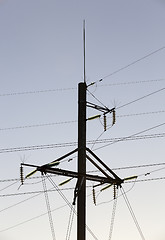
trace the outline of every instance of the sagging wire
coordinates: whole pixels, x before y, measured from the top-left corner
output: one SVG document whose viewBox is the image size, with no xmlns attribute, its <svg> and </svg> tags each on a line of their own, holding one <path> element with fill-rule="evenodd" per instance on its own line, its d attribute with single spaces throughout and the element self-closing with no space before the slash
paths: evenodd
<svg viewBox="0 0 165 240">
<path fill-rule="evenodd" d="M 116 197 L 116 192 L 115 185 L 111 184 L 109 184 L 107 185 L 98 192 L 97 197 L 96 194 L 95 188 L 102 185 L 102 183 L 94 186 L 93 184 L 92 188 L 93 202 L 95 206 L 98 205 L 100 205 L 96 203 L 96 200 L 101 193 L 103 191 L 112 186 L 114 186 L 114 200 Z"/>
<path fill-rule="evenodd" d="M 24 185 L 33 185 L 38 184 L 42 182 L 42 180 L 40 181 L 28 183 L 24 183 Z"/>
<path fill-rule="evenodd" d="M 50 205 L 48 194 L 45 180 L 45 175 L 44 177 L 42 172 L 42 181 L 43 187 L 45 198 L 47 209 L 47 211 L 49 219 L 50 226 L 52 235 L 52 239 L 55 240 L 56 240 L 54 227 L 52 217 Z"/>
<path fill-rule="evenodd" d="M 98 193 L 96 197 L 96 201 L 99 195 L 100 195 L 103 190 L 105 190 L 111 186 L 107 185 L 104 189 L 98 190 L 98 192 L 96 193 Z M 111 200 L 98 203 L 97 202 L 97 206 L 105 204 L 107 204 L 113 201 L 113 199 L 111 199 Z M 134 187 L 137 180 L 136 178 L 131 187 L 131 188 L 126 191 L 126 193 L 130 192 Z M 123 195 L 121 194 L 116 197 L 118 198 L 122 196 Z"/>
<path fill-rule="evenodd" d="M 118 185 L 110 183 L 111 184 L 108 184 L 104 187 L 101 189 L 100 190 L 100 191 L 97 196 L 97 198 L 100 194 L 102 192 L 113 186 L 113 199 L 116 199 L 116 195 L 118 197 L 117 191 L 118 189 Z M 135 179 L 135 181 L 137 180 L 138 176 L 130 176 L 132 177 L 127 177 L 123 179 L 124 182 L 127 181 L 134 179 Z M 109 201 L 100 203 L 100 204 L 96 204 L 98 205 L 102 205 L 101 204 L 111 202 L 112 200 Z M 101 186 L 103 184 L 100 184 L 93 186 L 93 190 L 95 187 Z M 129 192 L 134 187 L 135 183 L 134 181 L 134 185 L 126 192 Z M 96 195 L 95 197 L 95 203 L 96 201 Z"/>
<path fill-rule="evenodd" d="M 48 179 L 54 187 L 56 190 L 64 200 L 71 209 L 72 209 L 73 213 L 77 216 L 77 213 L 75 209 L 65 196 L 58 187 L 55 183 L 50 176 L 46 175 Z M 94 234 L 90 228 L 86 225 L 85 224 L 86 228 L 91 235 L 95 240 L 99 240 L 98 239 Z"/>
<path fill-rule="evenodd" d="M 111 222 L 110 227 L 109 236 L 108 240 L 111 240 L 112 238 L 112 236 L 114 224 L 115 217 L 117 204 L 118 196 L 118 186 L 117 189 L 115 184 L 114 186 L 114 200 L 112 214 L 111 218 Z"/>
<path fill-rule="evenodd" d="M 145 240 L 145 238 L 139 224 L 135 215 L 128 199 L 126 193 L 123 188 L 121 185 L 121 189 L 120 187 L 122 195 L 129 210 L 135 224 L 140 235 L 142 240 Z"/>
</svg>

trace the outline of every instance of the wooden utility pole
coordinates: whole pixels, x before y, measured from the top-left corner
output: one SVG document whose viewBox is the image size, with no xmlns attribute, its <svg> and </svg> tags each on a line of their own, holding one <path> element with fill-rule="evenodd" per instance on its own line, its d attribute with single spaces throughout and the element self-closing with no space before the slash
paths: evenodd
<svg viewBox="0 0 165 240">
<path fill-rule="evenodd" d="M 83 83 L 79 83 L 78 88 L 78 150 L 78 179 L 77 200 L 77 212 L 78 216 L 77 223 L 77 240 L 85 240 L 86 238 L 86 84 L 85 82 Z"/>
</svg>

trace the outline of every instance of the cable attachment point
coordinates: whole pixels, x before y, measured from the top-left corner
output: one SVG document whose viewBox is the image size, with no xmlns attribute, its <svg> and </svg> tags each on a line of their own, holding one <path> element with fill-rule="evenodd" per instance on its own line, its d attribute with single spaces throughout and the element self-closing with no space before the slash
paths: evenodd
<svg viewBox="0 0 165 240">
<path fill-rule="evenodd" d="M 21 183 L 23 186 L 24 181 L 23 168 L 22 164 L 21 163 L 20 170 L 20 177 Z"/>
<path fill-rule="evenodd" d="M 107 129 L 107 123 L 106 114 L 104 112 L 103 116 L 104 122 L 104 131 L 108 130 Z"/>
<path fill-rule="evenodd" d="M 92 191 L 93 195 L 93 201 L 96 206 L 96 198 L 94 186 L 93 187 Z"/>
<path fill-rule="evenodd" d="M 91 82 L 87 87 L 87 88 L 97 83 L 95 82 Z"/>
<path fill-rule="evenodd" d="M 114 183 L 113 188 L 114 192 L 112 193 L 114 193 L 113 197 L 114 195 L 114 201 L 116 198 L 116 191 L 117 193 L 116 189 L 117 191 L 117 187 Z"/>
<path fill-rule="evenodd" d="M 112 127 L 116 122 L 116 114 L 115 109 L 111 112 L 113 113 L 112 120 Z"/>
</svg>

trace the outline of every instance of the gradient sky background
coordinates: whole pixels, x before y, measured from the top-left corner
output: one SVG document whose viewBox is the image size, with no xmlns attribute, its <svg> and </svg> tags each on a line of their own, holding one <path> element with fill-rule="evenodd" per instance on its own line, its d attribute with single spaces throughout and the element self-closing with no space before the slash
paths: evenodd
<svg viewBox="0 0 165 240">
<path fill-rule="evenodd" d="M 104 104 L 110 108 L 116 107 L 116 124 L 103 134 L 102 118 L 87 123 L 87 140 L 95 140 L 102 134 L 99 140 L 130 136 L 148 129 L 154 128 L 138 135 L 163 134 L 165 130 L 164 109 L 165 96 L 164 92 L 165 74 L 165 33 L 164 29 L 165 21 L 165 0 L 101 0 L 80 1 L 32 0 L 0 0 L 0 107 L 1 111 L 0 124 L 0 224 L 0 239 L 7 240 L 52 239 L 47 215 L 43 215 L 47 211 L 43 193 L 39 195 L 29 193 L 43 190 L 40 178 L 28 180 L 19 190 L 19 168 L 21 162 L 39 165 L 47 163 L 74 149 L 77 145 L 69 147 L 62 143 L 72 143 L 77 141 L 77 87 L 79 82 L 83 81 L 83 54 L 82 31 L 83 18 L 86 20 L 86 68 L 87 84 L 103 79 L 104 80 L 87 89 Z M 165 210 L 164 205 L 165 199 L 164 180 L 140 181 L 149 179 L 165 177 L 164 165 L 156 165 L 155 167 L 135 168 L 115 171 L 121 178 L 138 175 L 137 182 L 123 185 L 146 240 L 165 240 L 164 220 Z M 106 143 L 87 146 L 95 148 L 104 147 L 94 152 L 110 167 L 115 168 L 164 163 L 164 137 L 154 138 L 119 142 L 105 147 Z M 87 200 L 87 224 L 99 239 L 108 239 L 113 203 L 113 189 L 110 188 L 98 195 L 100 188 L 96 189 L 97 193 L 97 206 L 93 204 L 92 195 L 92 183 L 88 181 Z M 136 240 L 141 239 L 122 196 L 118 200 L 112 239 L 117 240 L 121 239 Z M 52 213 L 56 235 L 56 239 L 66 239 L 66 233 L 68 224 L 70 209 L 56 191 L 49 194 L 51 208 L 55 209 Z M 61 188 L 71 188 L 63 192 L 69 201 L 73 201 L 73 193 L 76 181 L 74 180 Z M 61 143 L 63 147 L 59 147 L 34 151 L 31 146 Z M 77 169 L 76 157 L 72 161 L 67 160 L 60 165 L 61 168 L 73 170 Z M 76 239 L 76 217 L 75 215 L 70 239 Z M 161 91 L 126 106 L 123 105 L 154 92 L 161 89 Z M 30 151 L 21 151 L 11 152 L 13 148 L 30 147 Z M 67 178 L 57 177 L 53 178 L 57 185 Z M 99 104 L 89 92 L 88 101 Z M 88 117 L 99 113 L 94 110 L 88 109 Z M 107 125 L 111 125 L 112 120 L 110 114 L 107 119 Z M 151 56 L 126 67 L 151 53 Z M 88 170 L 96 170 L 91 165 L 87 164 Z M 34 169 L 24 168 L 25 174 Z M 87 231 L 87 239 L 93 239 Z M 53 187 L 47 182 L 48 189 Z"/>
</svg>

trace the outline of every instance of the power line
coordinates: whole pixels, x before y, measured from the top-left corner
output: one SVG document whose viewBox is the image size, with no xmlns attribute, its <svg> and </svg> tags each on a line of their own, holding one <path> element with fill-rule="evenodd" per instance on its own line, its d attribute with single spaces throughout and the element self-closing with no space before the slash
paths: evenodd
<svg viewBox="0 0 165 240">
<path fill-rule="evenodd" d="M 0 97 L 12 96 L 21 95 L 33 94 L 48 93 L 61 91 L 65 91 L 76 90 L 78 89 L 73 87 L 71 88 L 66 88 L 52 89 L 40 90 L 32 91 L 16 92 L 8 93 L 4 93 L 0 94 Z"/>
<path fill-rule="evenodd" d="M 8 97 L 13 96 L 34 94 L 47 93 L 57 92 L 66 91 L 70 91 L 77 90 L 77 88 L 73 87 L 69 87 L 71 88 L 65 88 L 49 89 L 38 90 L 30 91 L 14 92 L 6 93 L 2 93 L 1 92 L 0 97 Z M 147 80 L 124 82 L 113 83 L 107 84 L 101 84 L 96 87 L 118 86 L 123 85 L 145 84 L 146 83 L 157 83 L 163 81 L 165 81 L 165 78 L 160 78 L 162 79 L 155 79 Z"/>
<path fill-rule="evenodd" d="M 148 164 L 140 165 L 128 166 L 122 167 L 112 168 L 113 171 L 122 170 L 133 169 L 140 168 L 153 167 L 160 166 L 164 166 L 165 164 L 165 163 L 157 163 L 155 164 Z M 99 172 L 99 170 L 92 170 L 87 173 L 98 172 Z"/>
<path fill-rule="evenodd" d="M 48 212 L 44 213 L 35 217 L 32 218 L 24 221 L 20 223 L 14 225 L 10 227 L 0 230 L 0 232 L 4 232 L 17 227 L 29 222 L 30 222 L 39 218 L 48 214 L 46 213 Z M 63 205 L 57 208 L 52 210 L 52 212 L 59 210 L 67 206 L 65 205 Z"/>
<path fill-rule="evenodd" d="M 152 92 L 137 99 L 131 101 L 125 104 L 123 104 L 123 105 L 116 108 L 114 109 L 119 109 L 126 106 L 141 100 L 145 98 L 155 94 L 164 90 L 165 90 L 165 86 L 164 88 L 162 88 L 153 92 Z M 96 99 L 96 96 L 90 92 L 88 91 L 92 97 L 104 106 L 98 99 L 97 97 Z"/>
<path fill-rule="evenodd" d="M 162 91 L 165 90 L 165 88 L 162 88 L 158 90 L 148 94 L 139 98 L 125 104 L 121 106 L 116 108 L 117 109 L 119 109 L 126 106 L 136 102 L 150 96 L 157 93 Z"/>
<path fill-rule="evenodd" d="M 116 141 L 123 141 L 138 140 L 142 140 L 147 139 L 158 138 L 165 137 L 165 133 L 159 133 L 161 134 L 157 134 L 143 135 L 136 136 L 120 137 L 116 138 L 104 139 L 93 141 L 95 140 L 89 141 L 87 141 L 88 144 L 92 144 L 95 143 L 99 144 L 108 143 L 112 143 Z"/>
<path fill-rule="evenodd" d="M 165 87 L 162 88 L 157 90 L 141 97 L 137 99 L 131 101 L 125 104 L 123 104 L 123 105 L 116 108 L 114 109 L 119 109 L 126 106 L 141 100 L 145 98 L 155 94 L 164 90 L 165 90 Z M 97 97 L 88 90 L 88 91 L 93 98 L 98 102 L 105 107 L 100 101 Z"/>
<path fill-rule="evenodd" d="M 112 170 L 123 170 L 128 169 L 141 168 L 152 167 L 165 165 L 165 163 L 154 163 L 152 164 L 145 164 L 141 165 L 129 166 L 117 168 L 113 168 Z"/>
<path fill-rule="evenodd" d="M 37 194 L 41 194 L 45 192 L 43 190 L 39 190 L 37 191 L 31 191 L 27 192 L 15 193 L 4 194 L 0 194 L 0 198 L 3 197 L 14 197 L 24 195 Z M 71 188 L 65 188 L 59 190 L 64 191 L 72 190 L 75 188 L 73 187 Z M 54 189 L 51 190 L 51 189 L 46 191 L 50 192 L 54 192 L 59 191 Z"/>
<path fill-rule="evenodd" d="M 118 82 L 106 84 L 101 84 L 96 87 L 106 87 L 111 86 L 109 87 L 114 86 L 118 86 L 122 85 L 120 86 L 127 85 L 141 84 L 150 83 L 156 83 L 160 82 L 165 81 L 165 78 L 161 78 L 163 79 L 154 79 L 148 80 L 134 81 L 122 82 Z"/>
<path fill-rule="evenodd" d="M 22 129 L 31 128 L 44 127 L 58 125 L 69 124 L 73 123 L 77 123 L 77 120 L 67 120 L 69 121 L 65 121 L 55 122 L 47 123 L 37 124 L 20 126 L 10 127 L 0 128 L 0 131 L 4 131 L 13 130 Z M 160 111 L 144 112 L 131 114 L 119 115 L 115 116 L 119 118 L 125 117 L 129 117 L 145 115 L 158 114 L 165 113 L 165 110 L 158 110 Z M 111 118 L 110 116 L 109 118 Z"/>
<path fill-rule="evenodd" d="M 75 123 L 78 121 L 76 120 L 72 120 L 68 121 L 58 122 L 46 123 L 38 124 L 28 125 L 20 126 L 12 127 L 0 128 L 0 131 L 13 130 L 21 129 L 30 128 L 43 127 L 57 125 L 66 124 Z"/>
<path fill-rule="evenodd" d="M 67 143 L 62 143 L 52 144 L 38 145 L 28 146 L 22 147 L 6 148 L 0 149 L 0 153 L 7 153 L 16 152 L 25 151 L 38 150 L 47 149 L 56 148 L 65 147 L 69 147 L 77 145 L 77 142 L 69 142 Z"/>
<path fill-rule="evenodd" d="M 19 182 L 19 181 L 20 180 L 16 181 L 13 183 L 1 189 L 0 190 L 1 191 L 5 190 L 10 187 L 14 185 Z"/>
<path fill-rule="evenodd" d="M 98 82 L 102 82 L 104 79 L 116 74 L 122 71 L 123 70 L 124 70 L 137 63 L 151 56 L 152 55 L 157 53 L 165 49 L 165 46 L 164 46 L 160 48 L 152 52 L 151 52 L 148 54 L 128 64 L 122 67 L 107 75 L 106 75 L 99 80 L 95 82 L 97 83 Z"/>
<path fill-rule="evenodd" d="M 4 194 L 0 194 L 0 198 L 7 197 L 14 197 L 26 195 L 37 194 L 42 194 L 45 192 L 41 190 L 39 191 L 24 192 L 18 193 L 14 193 Z M 144 182 L 157 181 L 161 180 L 165 180 L 165 177 L 154 177 L 156 178 L 140 179 L 138 180 L 137 178 L 136 181 L 136 183 Z M 68 187 L 70 188 L 60 188 L 60 191 L 68 191 L 76 189 L 73 187 Z M 59 190 L 52 189 L 54 190 L 50 189 L 46 191 L 51 192 L 55 192 Z M 135 181 L 131 181 L 131 180 L 128 182 L 124 182 L 124 184 L 127 184 L 134 183 Z M 90 186 L 90 185 L 86 187 L 88 188 L 92 188 L 93 186 L 94 185 Z"/>
<path fill-rule="evenodd" d="M 165 177 L 160 177 L 156 178 L 152 178 L 146 179 L 136 180 L 136 183 L 141 182 L 147 182 L 152 181 L 165 180 Z M 127 183 L 132 183 L 135 181 L 130 181 L 128 182 L 124 182 Z"/>
<path fill-rule="evenodd" d="M 165 123 L 162 123 L 151 128 L 147 129 L 135 134 L 129 136 L 123 137 L 114 138 L 98 140 L 91 140 L 87 141 L 87 144 L 99 144 L 108 143 L 108 145 L 105 145 L 107 146 L 111 144 L 113 144 L 120 141 L 120 142 L 122 141 L 137 140 L 152 139 L 165 137 L 165 133 L 154 134 L 146 135 L 140 135 L 139 134 L 156 128 L 164 125 Z M 70 147 L 77 146 L 77 142 L 69 142 L 65 143 L 59 143 L 53 144 L 37 145 L 21 147 L 7 148 L 0 149 L 0 154 L 4 153 L 8 153 L 24 151 L 29 151 L 40 150 L 56 148 L 66 147 Z M 139 135 L 138 137 L 135 135 Z M 95 150 L 99 149 L 99 148 L 95 149 Z"/>
<path fill-rule="evenodd" d="M 126 137 L 124 137 L 120 139 L 115 140 L 112 142 L 105 145 L 101 147 L 96 148 L 95 150 L 99 150 L 100 149 L 111 145 L 121 141 L 125 141 L 130 138 L 135 137 L 135 136 L 140 134 L 154 129 L 162 126 L 165 125 L 165 123 L 163 123 L 158 125 L 157 125 L 147 129 L 143 130 L 139 132 Z"/>
<path fill-rule="evenodd" d="M 129 117 L 138 116 L 145 115 L 156 114 L 165 113 L 165 111 L 164 110 L 160 110 L 160 111 L 145 112 L 131 114 L 119 115 L 115 116 L 118 117 Z"/>
<path fill-rule="evenodd" d="M 17 206 L 21 204 L 34 198 L 42 194 L 44 192 L 40 193 L 39 193 L 35 195 L 21 201 L 7 207 L 0 210 L 0 213 L 5 211 L 9 209 Z"/>
</svg>

